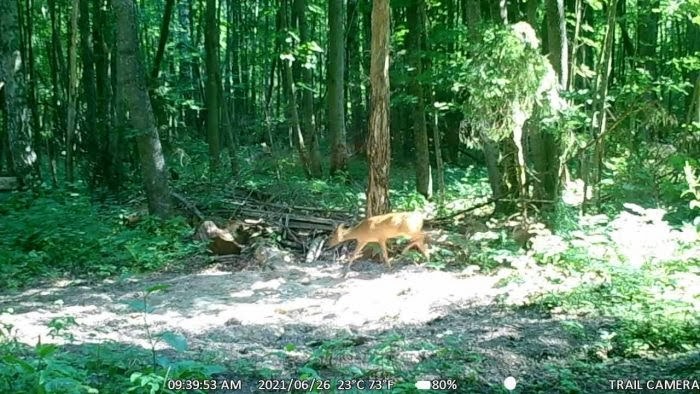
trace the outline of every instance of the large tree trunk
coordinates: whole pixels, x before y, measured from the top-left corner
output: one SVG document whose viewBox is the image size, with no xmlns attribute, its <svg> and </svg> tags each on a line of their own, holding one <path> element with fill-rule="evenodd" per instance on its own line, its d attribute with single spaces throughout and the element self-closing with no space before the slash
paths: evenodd
<svg viewBox="0 0 700 394">
<path fill-rule="evenodd" d="M 389 59 L 390 17 L 389 0 L 374 0 L 372 12 L 371 59 L 370 73 L 371 83 L 371 107 L 370 126 L 367 150 L 369 165 L 369 180 L 367 192 L 367 208 L 366 213 L 368 217 L 389 212 L 390 204 L 388 191 L 389 183 L 390 156 L 389 115 L 390 92 L 389 87 Z"/>
<path fill-rule="evenodd" d="M 206 0 L 205 58 L 207 74 L 206 91 L 207 125 L 207 137 L 209 149 L 210 161 L 210 170 L 213 174 L 219 167 L 220 153 L 219 126 L 219 61 L 218 56 L 219 34 L 219 28 L 216 16 L 216 0 Z"/>
<path fill-rule="evenodd" d="M 136 139 L 141 165 L 141 169 L 150 213 L 162 217 L 168 217 L 170 209 L 170 198 L 167 180 L 167 170 L 147 90 L 145 70 L 141 62 L 137 32 L 136 14 L 132 0 L 113 0 L 117 23 L 117 38 L 118 86 L 122 90 L 120 96 L 124 101 L 124 108 L 128 116 L 129 124 L 136 134 Z"/>
<path fill-rule="evenodd" d="M 36 157 L 31 140 L 31 111 L 27 105 L 24 73 L 25 69 L 21 53 L 18 3 L 13 1 L 0 1 L 0 27 L 2 31 L 0 35 L 0 94 L 4 95 L 5 131 L 10 156 L 11 166 L 20 183 L 24 186 L 25 178 L 29 174 L 36 162 Z"/>
<path fill-rule="evenodd" d="M 408 39 L 409 62 L 411 67 L 410 90 L 416 100 L 412 110 L 413 135 L 415 152 L 416 184 L 416 190 L 427 198 L 432 198 L 432 182 L 425 114 L 425 102 L 423 88 L 419 80 L 422 70 L 422 47 L 423 23 L 421 16 L 423 12 L 424 0 L 412 0 L 407 12 L 407 20 L 409 28 Z"/>
<path fill-rule="evenodd" d="M 328 84 L 328 115 L 329 133 L 331 141 L 331 154 L 330 171 L 331 175 L 340 170 L 345 170 L 347 165 L 347 157 L 344 102 L 344 64 L 345 51 L 344 44 L 344 23 L 343 0 L 330 0 L 328 4 L 329 44 L 329 52 L 327 76 Z"/>
</svg>

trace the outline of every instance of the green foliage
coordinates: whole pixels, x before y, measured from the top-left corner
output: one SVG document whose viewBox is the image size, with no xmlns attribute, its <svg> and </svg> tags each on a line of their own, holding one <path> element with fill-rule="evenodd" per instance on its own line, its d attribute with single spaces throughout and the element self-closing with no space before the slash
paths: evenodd
<svg viewBox="0 0 700 394">
<path fill-rule="evenodd" d="M 548 310 L 580 316 L 599 316 L 613 321 L 608 334 L 603 335 L 593 350 L 605 349 L 609 356 L 642 356 L 652 352 L 672 352 L 696 350 L 700 348 L 700 321 L 692 304 L 684 301 L 668 301 L 661 298 L 665 288 L 673 288 L 674 282 L 658 270 L 645 269 L 636 271 L 628 270 L 611 270 L 609 280 L 601 284 L 583 284 L 568 294 L 547 294 L 538 298 L 532 305 Z"/>
<path fill-rule="evenodd" d="M 10 196 L 0 209 L 3 224 L 0 228 L 0 276 L 8 278 L 0 286 L 16 288 L 37 280 L 73 276 L 104 278 L 111 275 L 158 269 L 176 259 L 184 257 L 199 248 L 184 242 L 183 237 L 191 231 L 181 217 L 163 222 L 157 219 L 146 218 L 132 228 L 126 228 L 121 219 L 125 212 L 110 206 L 99 207 L 91 203 L 86 195 L 74 192 L 57 191 L 36 196 L 29 193 L 17 193 Z"/>
<path fill-rule="evenodd" d="M 514 111 L 523 111 L 529 117 L 536 101 L 540 101 L 542 92 L 539 91 L 543 80 L 548 77 L 548 64 L 545 58 L 540 54 L 536 44 L 531 41 L 534 35 L 530 37 L 521 30 L 515 30 L 498 25 L 488 27 L 481 32 L 482 40 L 470 43 L 474 56 L 465 60 L 460 70 L 453 91 L 468 93 L 464 108 L 465 115 L 488 134 L 495 142 L 510 137 L 514 128 Z M 524 28 L 529 26 L 523 23 L 516 25 Z"/>
</svg>

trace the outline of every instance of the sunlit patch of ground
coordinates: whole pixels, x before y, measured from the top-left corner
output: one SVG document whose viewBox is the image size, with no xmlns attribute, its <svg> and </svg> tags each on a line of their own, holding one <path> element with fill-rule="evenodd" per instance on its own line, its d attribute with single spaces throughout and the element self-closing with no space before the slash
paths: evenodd
<svg viewBox="0 0 700 394">
<path fill-rule="evenodd" d="M 516 307 L 528 304 L 532 295 L 569 291 L 582 284 L 606 283 L 609 279 L 604 272 L 563 270 L 551 265 L 537 265 L 531 254 L 508 259 L 490 275 L 470 267 L 460 272 L 444 272 L 400 262 L 392 269 L 371 261 L 358 261 L 346 279 L 342 277 L 343 268 L 340 263 L 321 261 L 311 264 L 277 262 L 271 271 L 228 271 L 213 268 L 187 275 L 169 274 L 91 285 L 65 283 L 0 296 L 0 311 L 12 310 L 0 316 L 0 321 L 13 325 L 18 340 L 32 346 L 41 341 L 66 342 L 62 337 L 50 338 L 47 324 L 56 317 L 73 316 L 78 324 L 70 329 L 73 344 L 110 341 L 150 348 L 145 323 L 152 332 L 172 331 L 182 334 L 188 341 L 191 359 L 205 353 L 224 363 L 245 359 L 292 375 L 309 357 L 317 343 L 342 336 L 357 338 L 352 357 L 335 363 L 359 363 L 386 333 L 399 332 L 408 347 L 401 355 L 408 366 L 436 356 L 436 351 L 409 349 L 412 343 L 440 341 L 452 337 L 465 353 L 474 353 L 479 360 L 474 379 L 486 385 L 495 385 L 511 374 L 533 378 L 541 363 L 556 364 L 578 351 L 585 335 L 564 329 L 559 317 Z M 594 231 L 583 232 L 568 243 L 579 243 L 598 259 L 636 270 L 640 264 L 651 264 L 663 271 L 664 255 L 674 259 L 696 257 L 697 247 L 679 248 L 674 240 L 689 235 L 669 228 L 658 217 L 632 216 L 628 214 L 606 224 L 611 232 L 598 234 Z M 700 277 L 696 269 L 672 273 L 676 288 L 657 295 L 659 299 L 685 301 L 700 306 Z M 142 298 L 144 290 L 159 284 L 169 285 L 168 291 L 151 294 L 147 300 L 152 312 L 144 314 L 133 309 L 133 302 Z M 553 251 L 561 250 L 562 239 L 550 234 L 534 238 L 532 248 Z M 595 336 L 603 321 L 591 320 L 581 331 Z M 619 247 L 615 250 L 601 246 L 599 255 L 595 245 L 607 243 L 612 237 Z M 288 344 L 296 347 L 279 356 Z M 156 348 L 168 347 L 162 341 Z"/>
</svg>

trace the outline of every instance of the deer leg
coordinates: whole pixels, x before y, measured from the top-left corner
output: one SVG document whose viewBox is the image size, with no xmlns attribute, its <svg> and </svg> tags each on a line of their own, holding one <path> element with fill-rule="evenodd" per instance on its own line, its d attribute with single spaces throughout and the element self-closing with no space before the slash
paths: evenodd
<svg viewBox="0 0 700 394">
<path fill-rule="evenodd" d="M 343 277 L 345 277 L 349 271 L 351 266 L 356 259 L 361 256 L 363 250 L 367 243 L 363 243 L 358 243 L 357 247 L 352 256 L 347 266 L 346 267 Z"/>
<path fill-rule="evenodd" d="M 382 259 L 386 265 L 390 268 L 391 268 L 391 264 L 389 260 L 388 255 L 386 243 L 386 240 L 379 240 L 378 243 L 381 249 L 382 257 Z"/>
<path fill-rule="evenodd" d="M 428 259 L 429 258 L 429 254 L 427 250 L 427 248 L 425 244 L 425 236 L 426 235 L 422 234 L 411 239 L 411 242 L 406 246 L 402 252 L 402 254 L 409 250 L 411 247 L 415 247 L 419 249 L 422 254 Z"/>
</svg>

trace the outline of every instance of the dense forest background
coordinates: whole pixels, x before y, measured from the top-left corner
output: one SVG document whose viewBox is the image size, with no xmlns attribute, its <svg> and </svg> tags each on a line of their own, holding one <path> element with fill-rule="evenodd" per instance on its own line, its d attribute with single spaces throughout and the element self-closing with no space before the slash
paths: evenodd
<svg viewBox="0 0 700 394">
<path fill-rule="evenodd" d="M 696 0 L 162 0 L 0 0 L 0 292 L 0 348 L 11 356 L 0 359 L 0 390 L 50 392 L 173 390 L 167 379 L 295 376 L 300 379 L 387 378 L 400 383 L 393 392 L 411 392 L 413 379 L 440 376 L 459 383 L 443 389 L 499 392 L 505 360 L 493 355 L 508 348 L 523 358 L 517 364 L 529 392 L 603 392 L 610 378 L 697 378 L 699 357 L 700 99 L 700 1 Z M 147 318 L 169 297 L 192 310 L 183 286 L 192 285 L 192 298 L 211 306 L 239 305 L 228 296 L 206 301 L 214 289 L 232 293 L 256 286 L 267 266 L 277 266 L 278 274 L 309 289 L 340 287 L 355 295 L 393 286 L 383 281 L 362 289 L 357 280 L 321 279 L 325 260 L 335 261 L 322 242 L 334 226 L 391 211 L 421 210 L 428 218 L 433 254 L 420 268 L 403 265 L 387 274 L 408 281 L 440 283 L 446 272 L 464 295 L 475 285 L 461 275 L 490 284 L 482 311 L 451 301 L 442 317 L 423 322 L 422 329 L 378 325 L 353 334 L 300 331 L 294 335 L 258 338 L 248 322 L 238 319 L 244 339 L 265 349 L 254 355 L 200 357 L 187 343 L 200 343 L 177 322 L 159 321 L 168 328 L 155 335 Z M 73 335 L 78 319 L 61 308 L 65 299 L 83 306 L 90 291 L 118 299 L 135 296 L 128 309 L 143 316 L 143 326 L 115 324 L 113 332 L 145 329 L 145 342 L 99 334 L 98 346 L 122 351 L 103 359 L 86 337 L 101 324 L 92 323 Z M 479 331 L 468 323 L 483 314 L 495 316 L 479 323 L 492 332 L 513 323 L 527 339 L 521 346 L 475 342 Z M 209 282 L 182 276 L 214 267 L 232 273 L 231 283 Z M 415 290 L 424 297 L 408 302 L 399 290 L 397 305 L 448 302 L 446 293 Z M 568 346 L 557 350 L 536 338 L 550 330 Z M 355 270 L 381 281 L 384 266 L 359 264 Z M 433 337 L 433 322 L 453 334 L 463 327 L 465 334 Z M 50 319 L 27 316 L 44 307 L 51 309 Z M 298 261 L 306 276 L 295 278 L 290 261 Z M 272 353 L 284 360 L 272 366 L 261 361 Z M 365 313 L 378 305 L 376 300 L 362 303 Z M 31 325 L 47 326 L 45 333 L 28 330 Z"/>
</svg>

